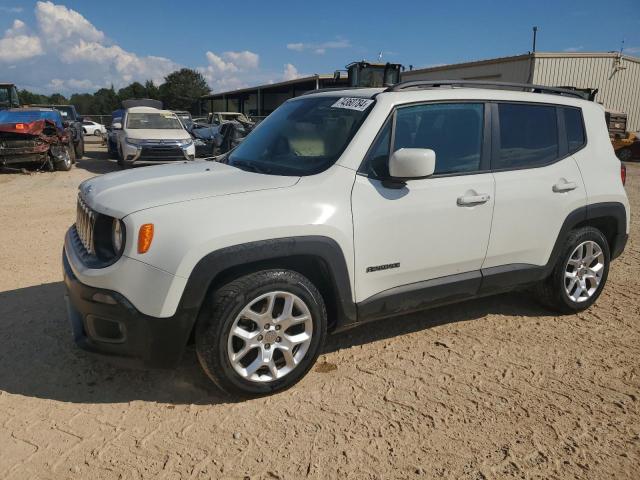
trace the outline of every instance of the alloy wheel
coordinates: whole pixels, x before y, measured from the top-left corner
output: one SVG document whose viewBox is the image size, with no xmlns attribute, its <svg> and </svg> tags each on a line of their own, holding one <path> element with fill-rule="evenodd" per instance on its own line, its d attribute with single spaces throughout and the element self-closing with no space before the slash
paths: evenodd
<svg viewBox="0 0 640 480">
<path fill-rule="evenodd" d="M 605 256 L 601 247 L 595 242 L 590 240 L 581 243 L 574 249 L 565 266 L 564 285 L 565 290 L 570 299 L 578 303 L 586 301 L 594 295 L 600 285 L 605 268 Z"/>
<path fill-rule="evenodd" d="M 227 347 L 228 358 L 233 368 L 243 379 L 254 382 L 269 382 L 283 377 L 292 372 L 300 363 L 309 349 L 313 331 L 313 320 L 309 308 L 302 299 L 292 293 L 284 291 L 275 291 L 261 295 L 247 304 L 234 320 L 228 336 Z"/>
</svg>

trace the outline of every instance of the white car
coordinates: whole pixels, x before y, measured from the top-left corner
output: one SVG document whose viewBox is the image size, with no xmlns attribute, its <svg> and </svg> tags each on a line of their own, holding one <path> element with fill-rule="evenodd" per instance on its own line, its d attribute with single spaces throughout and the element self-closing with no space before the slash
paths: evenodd
<svg viewBox="0 0 640 480">
<path fill-rule="evenodd" d="M 282 105 L 219 162 L 199 161 L 94 177 L 80 185 L 77 222 L 66 235 L 63 259 L 70 317 L 78 344 L 84 348 L 153 366 L 176 366 L 191 337 L 206 374 L 224 390 L 241 395 L 258 395 L 282 390 L 296 383 L 313 365 L 329 332 L 339 332 L 365 322 L 392 317 L 434 306 L 534 285 L 542 301 L 559 312 L 574 313 L 592 306 L 605 286 L 611 260 L 622 254 L 629 233 L 629 205 L 624 187 L 625 169 L 613 153 L 601 106 L 560 89 L 520 84 L 521 90 L 459 82 L 407 82 L 385 89 L 330 90 L 293 98 Z"/>
<path fill-rule="evenodd" d="M 88 135 L 92 135 L 97 136 L 102 134 L 106 134 L 107 130 L 105 126 L 96 122 L 88 120 L 84 120 L 82 123 L 83 134 Z"/>
<path fill-rule="evenodd" d="M 125 110 L 121 122 L 115 122 L 112 126 L 117 138 L 118 164 L 124 168 L 139 164 L 153 164 L 189 160 L 193 160 L 195 156 L 195 147 L 191 136 L 185 129 L 182 123 L 174 112 L 149 107 L 133 107 Z"/>
</svg>

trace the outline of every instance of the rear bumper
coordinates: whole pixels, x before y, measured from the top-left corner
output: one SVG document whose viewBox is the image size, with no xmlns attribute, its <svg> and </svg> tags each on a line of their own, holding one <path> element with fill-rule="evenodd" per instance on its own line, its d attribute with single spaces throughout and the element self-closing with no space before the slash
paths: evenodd
<svg viewBox="0 0 640 480">
<path fill-rule="evenodd" d="M 47 160 L 47 153 L 46 151 L 43 153 L 38 152 L 10 155 L 0 155 L 0 166 L 23 164 L 32 163 L 42 163 Z"/>
<path fill-rule="evenodd" d="M 133 366 L 156 368 L 173 368 L 179 363 L 190 335 L 196 312 L 180 308 L 173 317 L 157 318 L 142 314 L 122 295 L 116 292 L 92 287 L 81 283 L 74 274 L 67 258 L 67 252 L 63 251 L 63 268 L 68 316 L 75 342 L 82 349 L 117 359 L 117 363 Z"/>
</svg>

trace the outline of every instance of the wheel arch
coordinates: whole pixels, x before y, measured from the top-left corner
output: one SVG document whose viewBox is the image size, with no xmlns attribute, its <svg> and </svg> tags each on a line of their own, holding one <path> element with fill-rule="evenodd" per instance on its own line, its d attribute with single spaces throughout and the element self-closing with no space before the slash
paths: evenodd
<svg viewBox="0 0 640 480">
<path fill-rule="evenodd" d="M 337 329 L 356 322 L 356 309 L 352 295 L 351 282 L 344 253 L 336 241 L 328 237 L 316 236 L 304 236 L 266 240 L 231 246 L 209 253 L 198 261 L 189 278 L 178 309 L 187 309 L 198 312 L 191 327 L 192 334 L 196 324 L 205 312 L 205 303 L 211 292 L 220 286 L 242 276 L 256 271 L 277 268 L 293 270 L 305 276 L 314 283 L 322 295 L 326 305 L 331 329 Z"/>
</svg>

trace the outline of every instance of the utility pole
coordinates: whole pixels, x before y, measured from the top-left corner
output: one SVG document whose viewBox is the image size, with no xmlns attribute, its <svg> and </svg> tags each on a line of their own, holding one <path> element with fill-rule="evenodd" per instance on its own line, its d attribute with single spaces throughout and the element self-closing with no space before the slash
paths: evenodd
<svg viewBox="0 0 640 480">
<path fill-rule="evenodd" d="M 532 52 L 535 53 L 536 51 L 536 44 L 537 32 L 538 28 L 537 26 L 533 26 L 533 41 Z"/>
</svg>

